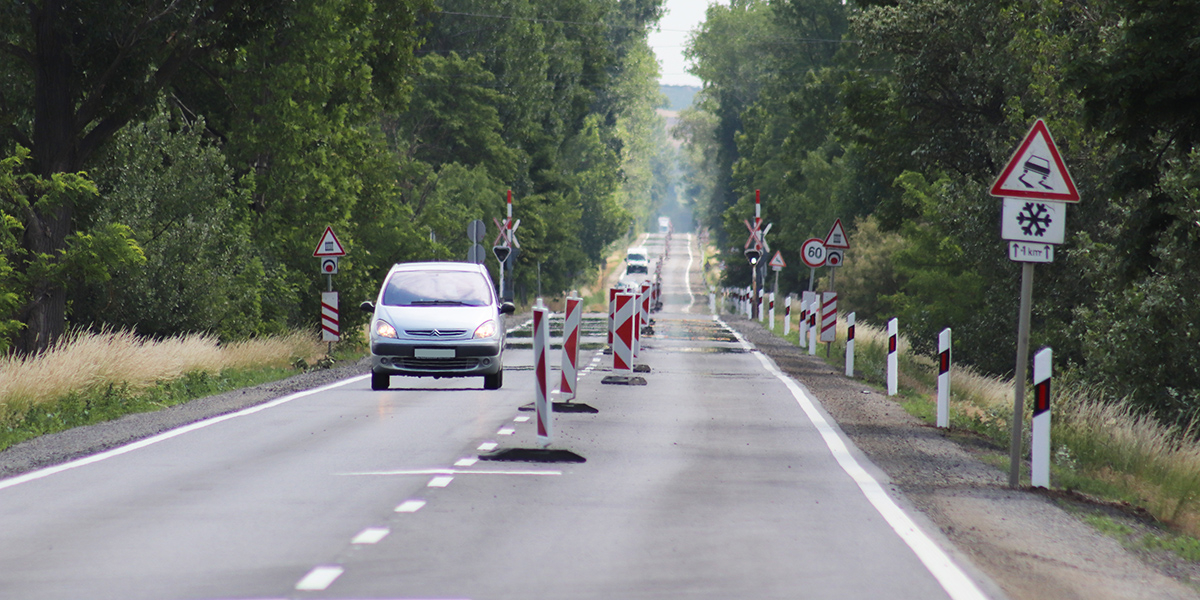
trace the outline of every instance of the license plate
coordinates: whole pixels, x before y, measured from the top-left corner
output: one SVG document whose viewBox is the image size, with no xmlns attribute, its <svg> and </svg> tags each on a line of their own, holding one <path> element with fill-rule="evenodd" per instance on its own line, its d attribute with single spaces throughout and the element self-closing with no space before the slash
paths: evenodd
<svg viewBox="0 0 1200 600">
<path fill-rule="evenodd" d="M 416 348 L 413 355 L 417 358 L 454 358 L 456 355 L 454 348 L 444 349 Z"/>
</svg>

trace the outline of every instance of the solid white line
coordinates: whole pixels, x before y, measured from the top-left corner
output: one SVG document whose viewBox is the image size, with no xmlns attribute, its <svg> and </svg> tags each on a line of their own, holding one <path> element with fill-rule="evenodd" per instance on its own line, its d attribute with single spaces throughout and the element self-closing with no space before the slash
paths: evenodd
<svg viewBox="0 0 1200 600">
<path fill-rule="evenodd" d="M 454 477 L 452 476 L 435 476 L 427 483 L 427 487 L 445 488 L 453 481 Z"/>
<path fill-rule="evenodd" d="M 352 539 L 352 544 L 376 544 L 389 534 L 390 530 L 386 528 L 379 528 L 372 527 L 363 530 Z"/>
<path fill-rule="evenodd" d="M 761 352 L 754 352 L 766 370 L 772 374 L 786 386 L 815 427 L 838 464 L 857 485 L 866 498 L 925 566 L 953 600 L 984 600 L 988 598 L 971 579 L 896 503 L 886 492 L 881 484 L 870 475 L 858 462 L 834 429 L 816 407 L 817 401 L 791 377 L 781 372 L 773 362 Z M 715 320 L 735 335 L 744 346 L 752 347 L 741 335 L 719 318 L 714 316 Z"/>
<path fill-rule="evenodd" d="M 370 375 L 361 375 L 320 387 L 292 394 L 236 412 L 196 422 L 135 442 L 87 457 L 35 471 L 0 481 L 0 490 L 43 478 L 72 469 L 95 463 L 140 449 L 228 420 L 252 414 L 290 402 L 294 400 L 366 379 Z"/>
<path fill-rule="evenodd" d="M 488 452 L 486 451 L 491 451 L 498 447 L 498 444 L 495 442 L 486 442 L 481 444 L 477 448 L 478 450 Z"/>
<path fill-rule="evenodd" d="M 325 590 L 339 577 L 344 573 L 344 569 L 340 566 L 317 566 L 296 584 L 295 589 L 299 591 L 321 591 Z"/>
<path fill-rule="evenodd" d="M 395 508 L 393 512 L 402 513 L 414 513 L 418 511 L 426 505 L 426 501 L 422 500 L 406 500 Z"/>
</svg>

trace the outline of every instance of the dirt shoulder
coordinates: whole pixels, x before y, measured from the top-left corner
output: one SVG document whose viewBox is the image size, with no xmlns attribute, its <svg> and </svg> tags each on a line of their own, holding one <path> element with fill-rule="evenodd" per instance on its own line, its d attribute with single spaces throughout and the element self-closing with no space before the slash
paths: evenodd
<svg viewBox="0 0 1200 600">
<path fill-rule="evenodd" d="M 937 429 L 908 414 L 899 404 L 866 384 L 845 377 L 818 358 L 771 334 L 759 322 L 727 315 L 723 319 L 778 364 L 780 368 L 807 387 L 848 436 L 890 478 L 892 483 L 976 565 L 1014 599 L 1167 599 L 1200 598 L 1195 588 L 1187 584 L 1185 569 L 1175 561 L 1158 561 L 1153 565 L 1080 520 L 1078 513 L 1105 509 L 1065 495 L 1007 487 L 1007 475 L 980 460 L 981 453 L 997 451 L 972 436 Z"/>
</svg>

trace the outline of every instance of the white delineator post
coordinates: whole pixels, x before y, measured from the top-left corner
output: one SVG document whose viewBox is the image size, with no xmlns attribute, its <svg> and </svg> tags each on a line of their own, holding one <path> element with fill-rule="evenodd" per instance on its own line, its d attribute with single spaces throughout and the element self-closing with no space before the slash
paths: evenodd
<svg viewBox="0 0 1200 600">
<path fill-rule="evenodd" d="M 937 428 L 949 428 L 950 371 L 951 363 L 951 328 L 945 328 L 939 335 L 937 413 Z"/>
<path fill-rule="evenodd" d="M 887 366 L 887 392 L 888 396 L 895 396 L 898 392 L 898 320 L 892 317 L 887 324 L 888 343 Z"/>
<path fill-rule="evenodd" d="M 765 319 L 765 313 L 764 309 L 766 305 L 766 295 L 765 290 L 761 289 L 758 292 L 757 304 L 758 318 L 761 324 Z"/>
<path fill-rule="evenodd" d="M 783 335 L 787 336 L 790 330 L 790 318 L 792 299 L 790 294 L 785 297 L 784 302 L 783 331 Z"/>
<path fill-rule="evenodd" d="M 552 438 L 552 416 L 548 390 L 548 368 L 547 353 L 549 345 L 549 326 L 547 309 L 536 306 L 533 310 L 533 344 L 535 367 L 535 410 L 537 422 L 537 436 L 539 445 L 544 448 L 548 447 Z"/>
<path fill-rule="evenodd" d="M 801 295 L 801 307 L 800 318 L 798 324 L 799 338 L 800 342 L 799 346 L 802 348 L 808 348 L 810 306 L 815 300 L 816 293 L 812 291 L 803 291 Z"/>
<path fill-rule="evenodd" d="M 576 387 L 578 380 L 578 343 L 582 309 L 582 299 L 577 297 L 567 297 L 566 302 L 566 311 L 564 323 L 561 365 L 561 380 L 559 388 L 560 397 L 567 400 L 574 399 L 576 395 Z"/>
<path fill-rule="evenodd" d="M 815 355 L 818 342 L 818 333 L 819 329 L 817 317 L 820 311 L 820 304 L 815 298 L 808 307 L 808 345 L 809 355 Z"/>
<path fill-rule="evenodd" d="M 846 316 L 847 328 L 846 355 L 845 356 L 845 371 L 846 377 L 853 378 L 855 357 L 854 355 L 856 312 L 851 312 Z"/>
<path fill-rule="evenodd" d="M 620 376 L 631 376 L 633 371 L 633 352 L 634 306 L 636 298 L 634 293 L 621 292 L 616 295 L 615 306 L 615 323 L 613 345 L 613 374 Z"/>
<path fill-rule="evenodd" d="M 1034 384 L 1034 397 L 1031 440 L 1032 444 L 1031 481 L 1033 487 L 1050 488 L 1051 398 L 1052 348 L 1044 348 L 1034 356 L 1033 380 Z"/>
<path fill-rule="evenodd" d="M 768 326 L 771 331 L 774 331 L 775 325 L 775 293 L 771 292 L 769 295 L 768 306 L 768 311 L 769 315 L 768 320 Z"/>
</svg>

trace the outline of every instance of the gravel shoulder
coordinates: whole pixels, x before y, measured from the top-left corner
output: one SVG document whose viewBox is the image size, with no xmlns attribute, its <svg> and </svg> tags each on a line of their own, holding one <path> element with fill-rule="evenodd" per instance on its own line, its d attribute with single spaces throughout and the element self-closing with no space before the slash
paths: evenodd
<svg viewBox="0 0 1200 600">
<path fill-rule="evenodd" d="M 845 377 L 818 358 L 771 334 L 759 322 L 729 315 L 723 319 L 787 373 L 807 387 L 860 450 L 891 479 L 891 483 L 963 553 L 1013 599 L 1200 599 L 1196 589 L 1186 584 L 1186 568 L 1177 561 L 1146 560 L 1085 523 L 1074 513 L 1102 511 L 1105 507 L 1067 494 L 1008 488 L 1006 474 L 978 459 L 985 449 L 969 437 L 939 430 L 908 414 L 899 404 L 866 384 Z"/>
</svg>

